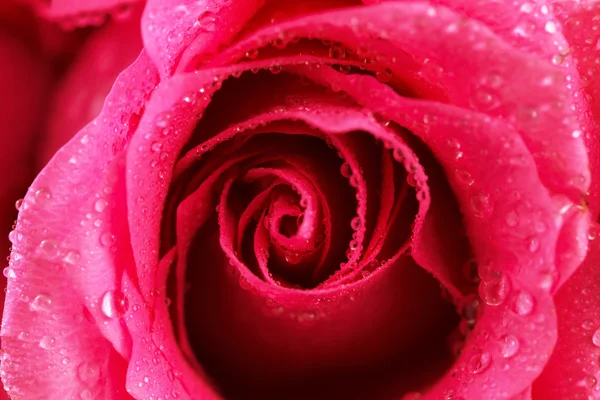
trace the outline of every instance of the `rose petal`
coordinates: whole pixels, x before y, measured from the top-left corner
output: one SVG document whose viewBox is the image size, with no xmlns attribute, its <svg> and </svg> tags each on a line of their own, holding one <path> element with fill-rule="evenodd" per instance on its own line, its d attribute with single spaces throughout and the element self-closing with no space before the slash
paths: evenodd
<svg viewBox="0 0 600 400">
<path fill-rule="evenodd" d="M 597 62 L 600 53 L 598 45 L 600 38 L 598 15 L 600 8 L 600 3 L 594 1 L 578 2 L 563 1 L 555 3 L 554 11 L 563 28 L 564 34 L 569 44 L 569 51 L 573 58 L 580 80 L 572 80 L 573 89 L 584 104 L 578 111 L 581 119 L 591 121 L 588 130 L 582 130 L 581 134 L 585 141 L 589 156 L 590 168 L 592 175 L 592 182 L 587 197 L 592 215 L 592 219 L 596 220 L 600 211 L 600 146 L 598 145 L 600 112 L 600 85 Z"/>
<path fill-rule="evenodd" d="M 194 51 L 197 55 L 203 53 L 210 55 L 216 53 L 219 47 L 230 41 L 241 28 L 263 4 L 263 0 L 244 0 L 237 1 L 215 0 L 190 0 L 180 1 L 175 4 L 165 4 L 160 0 L 148 0 L 142 21 L 142 33 L 144 40 L 144 46 L 155 63 L 162 75 L 170 75 L 177 64 L 182 51 L 194 41 Z"/>
<path fill-rule="evenodd" d="M 558 341 L 551 357 L 541 376 L 534 383 L 533 391 L 535 398 L 554 398 L 552 399 L 589 398 L 594 399 L 598 397 L 596 389 L 600 373 L 597 360 L 600 355 L 600 303 L 598 299 L 598 290 L 600 283 L 600 270 L 598 266 L 600 259 L 600 248 L 596 239 L 590 243 L 590 251 L 582 265 L 560 290 L 556 293 L 555 301 L 557 309 L 558 331 Z M 594 223 L 593 232 L 598 232 L 598 224 Z"/>
<path fill-rule="evenodd" d="M 535 155 L 542 181 L 553 190 L 567 193 L 573 201 L 579 202 L 589 183 L 585 145 L 577 133 L 581 128 L 570 106 L 570 94 L 564 83 L 561 69 L 511 47 L 483 25 L 442 7 L 432 7 L 421 4 L 406 4 L 393 2 L 364 8 L 360 14 L 344 10 L 309 16 L 262 29 L 221 54 L 214 62 L 223 63 L 238 60 L 248 51 L 283 34 L 287 37 L 315 37 L 331 40 L 337 40 L 351 48 L 371 44 L 374 50 L 388 60 L 383 64 L 402 76 L 402 68 L 391 61 L 401 51 L 407 52 L 423 64 L 426 59 L 441 67 L 443 73 L 438 78 L 447 94 L 449 103 L 505 119 L 515 126 L 523 137 L 531 153 Z M 550 128 L 554 133 L 550 138 L 545 134 Z M 499 61 L 493 64 L 488 62 L 491 57 Z M 556 151 L 557 147 L 563 149 L 559 155 Z M 386 40 L 376 40 L 382 36 Z M 463 65 L 471 65 L 468 70 Z"/>
<path fill-rule="evenodd" d="M 100 116 L 62 149 L 36 179 L 26 197 L 20 214 L 10 266 L 16 277 L 8 282 L 6 304 L 2 327 L 2 344 L 5 357 L 2 363 L 2 377 L 12 396 L 27 398 L 82 396 L 121 399 L 131 398 L 125 391 L 124 373 L 131 350 L 131 337 L 119 318 L 127 309 L 127 297 L 120 285 L 124 271 L 131 268 L 123 204 L 115 199 L 124 198 L 124 178 L 119 178 L 121 150 L 137 123 L 137 116 L 158 79 L 151 61 L 143 54 L 136 63 L 121 75 Z M 51 366 L 57 375 L 39 374 Z M 116 241 L 113 235 L 122 236 L 123 240 Z M 43 220 L 43 231 L 36 227 Z M 123 261 L 115 267 L 115 258 Z"/>
<path fill-rule="evenodd" d="M 46 131 L 40 146 L 39 165 L 41 168 L 49 161 L 56 151 L 77 133 L 84 126 L 97 116 L 102 108 L 105 99 L 119 73 L 132 63 L 139 54 L 142 48 L 141 35 L 139 28 L 139 21 L 142 10 L 136 10 L 134 15 L 126 21 L 118 23 L 110 23 L 93 34 L 79 52 L 77 58 L 69 68 L 66 76 L 60 85 L 52 102 L 52 108 Z"/>
<path fill-rule="evenodd" d="M 555 205 L 546 189 L 539 182 L 536 167 L 520 136 L 504 123 L 467 111 L 444 105 L 401 98 L 388 87 L 367 76 L 342 75 L 321 67 L 307 72 L 310 77 L 329 84 L 334 83 L 368 108 L 409 128 L 427 143 L 443 165 L 461 205 L 473 247 L 480 265 L 480 275 L 486 271 L 484 267 L 489 261 L 512 281 L 513 295 L 502 296 L 500 304 L 496 306 L 485 306 L 467 347 L 455 365 L 454 372 L 430 390 L 431 396 L 442 396 L 449 391 L 481 397 L 496 397 L 521 391 L 541 370 L 552 348 L 555 338 L 553 323 L 553 306 L 546 287 L 542 287 L 544 274 L 554 267 L 554 248 L 558 235 L 558 230 L 553 220 Z M 506 360 L 498 343 L 506 335 L 518 337 L 520 354 L 537 354 L 528 358 L 526 366 L 513 357 Z M 497 382 L 503 382 L 495 395 L 492 388 L 483 389 L 475 382 L 492 375 Z M 472 174 L 473 184 L 468 188 L 452 173 L 458 166 Z M 506 216 L 515 211 L 520 214 L 521 222 L 515 227 L 507 226 Z M 544 232 L 533 231 L 533 221 L 544 221 Z M 536 202 L 536 215 L 529 206 L 520 201 L 523 197 Z M 514 312 L 515 303 L 528 303 L 525 311 Z M 457 162 L 455 140 L 460 140 L 462 155 Z M 498 162 L 492 165 L 483 161 L 493 153 Z M 485 370 L 473 369 L 473 363 L 478 364 L 478 356 Z M 451 121 L 463 120 L 468 116 L 469 125 L 459 124 Z M 512 164 L 509 175 L 503 163 Z M 486 286 L 484 281 L 482 296 L 486 301 Z M 527 270 L 520 271 L 519 265 L 530 265 Z M 483 134 L 497 129 L 499 133 L 495 135 Z M 502 368 L 504 362 L 511 366 L 507 371 Z M 529 309 L 530 297 L 536 311 Z M 487 149 L 485 156 L 475 149 Z M 487 356 L 496 361 L 488 364 Z M 494 187 L 503 187 L 497 192 Z M 496 300 L 487 300 L 494 305 Z"/>
</svg>

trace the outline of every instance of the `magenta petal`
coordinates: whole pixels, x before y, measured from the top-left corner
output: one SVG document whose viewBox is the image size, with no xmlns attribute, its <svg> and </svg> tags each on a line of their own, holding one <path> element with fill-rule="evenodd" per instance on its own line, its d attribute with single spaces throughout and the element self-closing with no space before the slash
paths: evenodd
<svg viewBox="0 0 600 400">
<path fill-rule="evenodd" d="M 1 366 L 3 379 L 12 396 L 26 398 L 66 398 L 84 396 L 94 398 L 131 399 L 125 390 L 124 374 L 131 352 L 132 338 L 120 318 L 128 308 L 127 294 L 121 284 L 123 270 L 132 268 L 123 200 L 125 191 L 124 176 L 118 176 L 123 167 L 121 151 L 137 122 L 137 117 L 156 82 L 157 75 L 149 59 L 143 53 L 136 63 L 123 73 L 100 116 L 63 148 L 35 180 L 23 203 L 16 229 L 10 266 L 12 276 L 8 283 L 5 309 L 2 326 L 2 345 L 5 356 Z M 39 374 L 50 366 L 57 375 Z"/>
<path fill-rule="evenodd" d="M 172 74 L 184 49 L 192 44 L 195 54 L 205 54 L 207 58 L 217 53 L 219 47 L 229 42 L 242 27 L 262 5 L 263 0 L 243 0 L 235 1 L 213 0 L 191 0 L 179 1 L 177 5 L 167 4 L 160 0 L 148 0 L 146 6 L 142 22 L 142 32 L 144 40 L 145 48 L 163 76 Z"/>
<path fill-rule="evenodd" d="M 598 357 L 600 357 L 600 302 L 598 298 L 598 290 L 600 283 L 600 248 L 596 236 L 594 241 L 590 242 L 590 251 L 582 265 L 558 292 L 555 298 L 558 323 L 558 341 L 551 357 L 541 376 L 535 381 L 533 391 L 535 399 L 574 399 L 579 398 L 594 399 L 598 398 L 597 383 L 600 376 L 600 370 L 598 366 Z M 598 231 L 598 224 L 594 224 L 593 231 L 595 236 Z"/>
<path fill-rule="evenodd" d="M 578 110 L 580 120 L 589 122 L 588 129 L 582 130 L 581 134 L 585 141 L 588 150 L 592 181 L 587 197 L 593 220 L 597 218 L 600 212 L 600 147 L 599 143 L 600 133 L 600 85 L 598 60 L 600 56 L 600 48 L 598 44 L 600 33 L 598 22 L 598 16 L 600 12 L 600 3 L 596 1 L 561 1 L 554 3 L 553 9 L 562 25 L 564 34 L 569 44 L 569 52 L 572 56 L 576 68 L 579 73 L 579 79 L 573 74 L 572 84 L 577 95 L 583 104 Z"/>
</svg>

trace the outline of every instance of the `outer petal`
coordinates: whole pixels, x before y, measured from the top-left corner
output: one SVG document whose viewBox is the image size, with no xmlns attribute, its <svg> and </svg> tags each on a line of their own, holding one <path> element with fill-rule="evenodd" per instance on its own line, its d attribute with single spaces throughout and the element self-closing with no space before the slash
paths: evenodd
<svg viewBox="0 0 600 400">
<path fill-rule="evenodd" d="M 12 397 L 30 399 L 64 399 L 74 397 L 118 400 L 131 398 L 125 391 L 125 371 L 131 352 L 131 339 L 120 318 L 128 308 L 128 300 L 121 282 L 129 265 L 126 221 L 118 198 L 124 198 L 124 181 L 119 178 L 119 159 L 130 135 L 135 128 L 147 98 L 156 85 L 158 76 L 150 60 L 143 53 L 135 64 L 121 75 L 100 116 L 63 148 L 35 180 L 23 204 L 14 236 L 6 301 L 1 333 L 4 356 L 1 368 L 2 378 Z M 113 234 L 126 239 L 115 243 Z M 53 373 L 40 373 L 49 368 Z"/>
<path fill-rule="evenodd" d="M 600 356 L 600 302 L 598 295 L 600 288 L 600 243 L 595 236 L 599 231 L 599 224 L 594 224 L 592 234 L 595 240 L 591 242 L 590 251 L 582 265 L 561 290 L 557 294 L 555 300 L 557 309 L 558 327 L 558 340 L 555 350 L 542 374 L 535 382 L 533 393 L 535 399 L 554 399 L 558 400 L 583 399 L 600 399 L 600 393 L 598 383 L 600 376 L 600 369 L 597 361 Z"/>
</svg>

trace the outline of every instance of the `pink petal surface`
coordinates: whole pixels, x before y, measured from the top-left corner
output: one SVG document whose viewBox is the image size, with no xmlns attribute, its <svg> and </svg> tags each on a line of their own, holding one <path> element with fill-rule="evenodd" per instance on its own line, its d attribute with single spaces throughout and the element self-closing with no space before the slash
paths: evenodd
<svg viewBox="0 0 600 400">
<path fill-rule="evenodd" d="M 598 289 L 600 282 L 600 272 L 598 265 L 600 254 L 600 248 L 597 241 L 598 224 L 596 222 L 591 230 L 594 240 L 590 242 L 590 250 L 584 262 L 570 280 L 557 292 L 555 300 L 557 309 L 558 329 L 558 342 L 548 364 L 541 375 L 534 384 L 533 392 L 535 399 L 574 399 L 578 398 L 593 399 L 600 398 L 597 385 L 600 374 L 597 361 L 600 354 L 600 303 L 598 299 Z"/>
<path fill-rule="evenodd" d="M 183 50 L 195 41 L 194 52 L 198 53 L 215 54 L 221 46 L 226 45 L 252 16 L 264 2 L 263 0 L 242 0 L 238 1 L 220 0 L 188 0 L 165 4 L 162 0 L 148 0 L 145 10 L 142 25 L 145 48 L 158 67 L 162 75 L 170 75 L 176 66 Z M 171 40 L 175 36 L 177 41 Z"/>
<path fill-rule="evenodd" d="M 119 73 L 132 63 L 138 56 L 142 48 L 141 35 L 139 24 L 141 10 L 136 10 L 128 20 L 116 23 L 112 22 L 93 34 L 79 52 L 76 60 L 70 65 L 66 75 L 55 92 L 45 134 L 40 145 L 40 153 L 38 157 L 39 166 L 43 167 L 60 147 L 66 143 L 82 128 L 96 117 L 102 108 L 105 99 Z"/>
<path fill-rule="evenodd" d="M 12 276 L 8 282 L 6 303 L 2 327 L 3 348 L 6 353 L 2 363 L 3 381 L 12 396 L 27 398 L 69 398 L 74 395 L 94 398 L 131 399 L 125 390 L 125 373 L 131 352 L 131 335 L 119 318 L 128 308 L 127 294 L 123 295 L 123 274 L 127 269 L 127 241 L 114 241 L 114 235 L 128 235 L 127 228 L 123 226 L 124 203 L 106 201 L 105 194 L 112 193 L 117 198 L 122 197 L 125 189 L 123 177 L 119 178 L 119 152 L 137 123 L 136 114 L 141 111 L 145 100 L 156 84 L 157 74 L 143 53 L 138 61 L 122 75 L 101 115 L 76 136 L 53 160 L 36 179 L 26 197 L 15 234 L 10 265 Z M 54 374 L 39 374 L 50 366 Z M 114 261 L 117 257 L 123 261 L 117 270 Z M 43 220 L 44 230 L 37 226 Z"/>
<path fill-rule="evenodd" d="M 582 132 L 589 153 L 590 167 L 592 174 L 592 183 L 587 198 L 590 204 L 593 219 L 597 219 L 600 209 L 600 180 L 598 176 L 600 169 L 600 149 L 598 144 L 599 132 L 598 122 L 600 118 L 599 90 L 600 86 L 597 76 L 599 50 L 597 44 L 600 39 L 598 16 L 600 5 L 597 1 L 570 2 L 564 1 L 555 3 L 554 11 L 562 25 L 564 34 L 569 44 L 569 51 L 572 56 L 581 81 L 572 84 L 586 107 L 580 113 L 581 117 L 592 121 L 592 125 L 589 129 Z"/>
</svg>

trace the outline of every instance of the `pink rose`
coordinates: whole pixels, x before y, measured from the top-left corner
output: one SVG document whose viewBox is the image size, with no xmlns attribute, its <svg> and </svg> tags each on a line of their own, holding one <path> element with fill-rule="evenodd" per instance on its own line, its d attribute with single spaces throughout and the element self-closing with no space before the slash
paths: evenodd
<svg viewBox="0 0 600 400">
<path fill-rule="evenodd" d="M 593 6 L 441 0 L 431 4 L 398 1 L 369 4 L 335 1 L 148 1 L 141 23 L 144 51 L 116 80 L 98 116 L 58 151 L 34 181 L 22 205 L 14 233 L 2 330 L 2 379 L 11 397 L 27 399 L 199 399 L 244 398 L 567 399 L 595 395 L 600 338 L 593 248 L 586 262 L 589 221 L 598 217 L 594 75 L 596 44 L 588 38 L 595 23 Z M 91 118 L 106 82 L 97 68 L 107 59 L 117 72 L 135 44 L 106 52 L 121 33 L 88 45 L 53 106 L 48 142 Z M 95 2 L 89 7 L 67 2 L 50 5 L 50 18 L 89 23 L 75 18 L 81 11 L 110 10 L 114 2 Z M 89 87 L 80 104 L 73 98 Z"/>
</svg>

